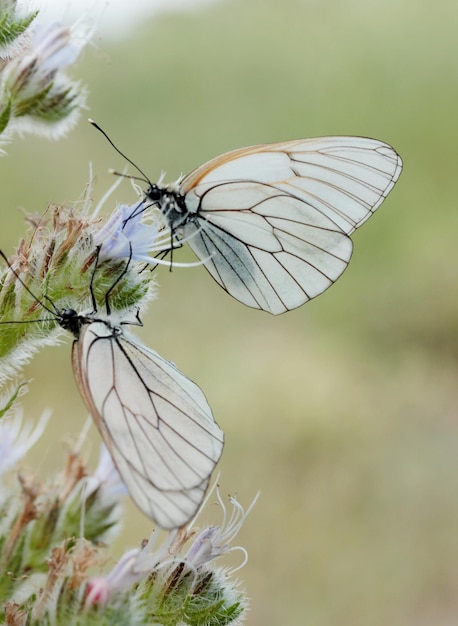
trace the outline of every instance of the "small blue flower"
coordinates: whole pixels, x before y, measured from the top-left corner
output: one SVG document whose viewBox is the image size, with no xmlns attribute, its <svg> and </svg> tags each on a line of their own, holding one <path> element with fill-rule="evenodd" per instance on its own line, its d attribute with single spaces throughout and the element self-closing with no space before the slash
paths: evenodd
<svg viewBox="0 0 458 626">
<path fill-rule="evenodd" d="M 78 83 L 69 79 L 65 73 L 66 69 L 75 62 L 84 46 L 89 40 L 91 34 L 89 30 L 84 33 L 81 26 L 67 27 L 58 23 L 42 24 L 33 22 L 27 31 L 27 44 L 20 47 L 17 55 L 7 60 L 0 72 L 0 102 L 4 107 L 8 103 L 11 111 L 6 129 L 11 137 L 12 133 L 34 132 L 56 139 L 67 132 L 76 123 L 81 109 L 85 106 L 86 90 Z"/>
<path fill-rule="evenodd" d="M 52 23 L 48 25 L 38 24 L 33 28 L 30 40 L 30 45 L 26 48 L 8 64 L 5 70 L 5 84 L 14 93 L 25 92 L 24 97 L 40 92 L 54 81 L 59 71 L 75 62 L 81 50 L 82 44 L 77 44 L 70 28 L 57 23 Z"/>
<path fill-rule="evenodd" d="M 54 74 L 59 70 L 70 65 L 76 61 L 80 52 L 80 47 L 72 37 L 71 30 L 57 23 L 52 23 L 47 25 L 41 24 L 37 24 L 32 39 L 32 44 L 33 56 L 40 61 L 37 67 L 37 73 L 49 74 L 50 73 Z"/>
<path fill-rule="evenodd" d="M 155 221 L 148 223 L 144 222 L 144 208 L 142 201 L 132 205 L 120 205 L 97 234 L 95 241 L 96 245 L 101 245 L 100 258 L 131 258 L 137 261 L 151 262 L 150 252 L 154 250 L 159 231 Z"/>
</svg>

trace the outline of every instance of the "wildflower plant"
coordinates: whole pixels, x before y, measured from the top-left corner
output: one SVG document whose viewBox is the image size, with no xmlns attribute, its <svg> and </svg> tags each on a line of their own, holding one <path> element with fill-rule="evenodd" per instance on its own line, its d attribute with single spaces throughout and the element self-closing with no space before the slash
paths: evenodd
<svg viewBox="0 0 458 626">
<path fill-rule="evenodd" d="M 4 265 L 0 277 L 0 321 L 2 325 L 2 341 L 0 345 L 0 380 L 5 379 L 24 364 L 40 346 L 56 343 L 60 330 L 57 313 L 66 308 L 89 312 L 94 310 L 93 296 L 97 310 L 106 308 L 106 293 L 110 293 L 109 303 L 112 314 L 126 314 L 152 296 L 154 286 L 150 271 L 140 272 L 136 262 L 137 250 L 135 236 L 131 238 L 132 261 L 126 271 L 127 246 L 116 250 L 116 233 L 110 228 L 106 238 L 101 237 L 102 219 L 90 217 L 87 201 L 80 210 L 55 206 L 49 207 L 45 215 L 39 219 L 30 216 L 26 219 L 32 224 L 32 233 L 28 242 L 22 239 L 15 253 Z M 143 228 L 151 228 L 150 236 L 156 233 L 154 226 L 139 225 L 140 247 L 145 234 Z"/>
<path fill-rule="evenodd" d="M 17 0 L 1 0 L 0 5 L 0 141 L 5 144 L 16 133 L 30 132 L 58 139 L 74 126 L 86 101 L 86 89 L 79 83 L 66 76 L 66 69 L 74 63 L 88 39 L 88 34 L 83 34 L 81 23 L 71 28 L 55 23 L 46 25 L 39 22 L 38 12 L 28 12 L 18 7 Z"/>
<path fill-rule="evenodd" d="M 42 433 L 50 415 L 45 413 L 34 427 L 25 421 L 16 401 L 25 389 L 20 385 L 10 391 L 0 407 L 0 592 L 6 624 L 148 624 L 179 625 L 238 624 L 245 614 L 246 602 L 244 594 L 232 580 L 230 571 L 215 565 L 214 561 L 232 549 L 231 544 L 246 516 L 236 499 L 231 499 L 232 515 L 227 518 L 222 498 L 217 494 L 223 513 L 222 527 L 212 526 L 198 531 L 192 526 L 172 530 L 159 546 L 159 531 L 126 552 L 107 575 L 108 551 L 100 545 L 108 543 L 123 519 L 121 501 L 126 491 L 107 449 L 102 446 L 98 468 L 91 474 L 78 446 L 68 451 L 62 471 L 45 482 L 31 472 L 18 471 L 17 466 Z M 4 323 L 14 318 L 19 322 L 0 324 L 1 350 L 0 372 L 6 381 L 40 345 L 54 343 L 60 330 L 53 311 L 65 307 L 87 307 L 89 311 L 93 305 L 88 286 L 90 281 L 98 306 L 105 306 L 105 293 L 111 288 L 112 314 L 122 316 L 149 298 L 154 287 L 150 271 L 138 272 L 145 263 L 131 259 L 142 258 L 146 236 L 154 243 L 155 224 L 138 223 L 138 240 L 132 219 L 128 249 L 125 244 L 119 218 L 138 211 L 138 203 L 129 208 L 122 206 L 106 221 L 88 214 L 88 204 L 84 202 L 81 211 L 52 207 L 49 218 L 33 222 L 32 235 L 27 245 L 24 240 L 4 268 L 0 284 L 0 309 Z M 99 269 L 93 275 L 94 249 L 98 250 Z M 125 272 L 127 249 L 131 260 Z M 112 288 L 121 272 L 121 280 Z"/>
<path fill-rule="evenodd" d="M 217 497 L 222 517 L 221 524 L 197 529 L 195 519 L 182 528 L 163 531 L 155 528 L 148 539 L 132 538 L 130 547 L 113 566 L 109 551 L 110 541 L 122 525 L 124 496 L 128 493 L 107 449 L 102 445 L 98 466 L 92 472 L 82 452 L 83 440 L 65 451 L 62 469 L 46 480 L 24 466 L 27 453 L 43 433 L 52 414 L 49 410 L 32 423 L 25 416 L 18 402 L 29 386 L 24 382 L 11 382 L 38 348 L 59 342 L 63 312 L 71 309 L 82 315 L 108 314 L 114 324 L 139 321 L 139 311 L 155 294 L 154 274 L 144 265 L 170 248 L 170 233 L 160 212 L 140 199 L 135 204 L 119 204 L 107 219 L 99 211 L 109 194 L 93 209 L 91 182 L 80 202 L 69 208 L 52 203 L 41 216 L 26 215 L 29 232 L 12 254 L 0 247 L 0 434 L 0 623 L 18 626 L 115 624 L 119 625 L 212 626 L 241 623 L 246 614 L 246 596 L 232 576 L 235 571 L 220 566 L 217 561 L 229 551 L 241 550 L 241 566 L 246 562 L 246 550 L 231 545 L 248 512 L 232 497 L 229 515 L 217 489 Z M 40 23 L 38 13 L 18 9 L 16 0 L 0 0 L 0 143 L 4 144 L 15 135 L 30 131 L 56 139 L 73 126 L 85 102 L 86 90 L 65 74 L 89 38 L 76 28 Z"/>
<path fill-rule="evenodd" d="M 7 624 L 50 624 L 70 626 L 88 624 L 161 624 L 165 626 L 239 624 L 246 609 L 245 595 L 232 578 L 233 571 L 219 566 L 214 561 L 229 551 L 241 550 L 243 566 L 246 551 L 231 545 L 251 509 L 245 511 L 235 498 L 230 498 L 231 511 L 229 515 L 217 488 L 217 499 L 220 506 L 221 524 L 198 531 L 192 521 L 187 527 L 171 530 L 167 535 L 156 530 L 136 548 L 128 549 L 112 567 L 106 544 L 121 525 L 122 499 L 126 491 L 106 449 L 101 450 L 100 460 L 96 470 L 91 473 L 78 445 L 66 451 L 63 469 L 49 480 L 43 480 L 30 471 L 17 471 L 17 464 L 43 432 L 49 417 L 45 413 L 35 427 L 24 421 L 21 410 L 13 406 L 6 410 L 0 422 L 0 440 L 9 442 L 3 453 L 6 458 L 1 467 L 0 514 L 0 614 Z"/>
</svg>

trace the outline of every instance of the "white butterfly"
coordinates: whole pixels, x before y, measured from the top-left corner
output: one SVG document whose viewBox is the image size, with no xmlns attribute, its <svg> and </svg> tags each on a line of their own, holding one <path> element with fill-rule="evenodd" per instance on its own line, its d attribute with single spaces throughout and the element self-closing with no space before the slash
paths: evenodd
<svg viewBox="0 0 458 626">
<path fill-rule="evenodd" d="M 343 272 L 351 259 L 353 245 L 349 235 L 369 218 L 390 192 L 401 173 L 402 160 L 391 146 L 374 139 L 344 136 L 307 139 L 241 148 L 214 158 L 171 185 L 151 184 L 145 193 L 147 199 L 158 207 L 165 218 L 176 245 L 186 241 L 216 281 L 231 295 L 248 306 L 277 314 L 296 308 L 326 290 Z"/>
<path fill-rule="evenodd" d="M 41 306 L 53 315 L 61 327 L 73 334 L 72 363 L 76 382 L 83 398 L 133 500 L 141 510 L 163 528 L 177 528 L 183 526 L 196 514 L 207 488 L 211 474 L 222 453 L 223 445 L 223 433 L 216 423 L 203 392 L 171 363 L 124 331 L 125 322 L 116 325 L 108 315 L 100 317 L 96 312 L 85 315 L 70 309 L 51 308 L 37 299 Z M 0 255 L 8 262 L 1 250 Z"/>
<path fill-rule="evenodd" d="M 133 500 L 141 510 L 163 528 L 175 528 L 183 526 L 196 514 L 207 488 L 211 474 L 222 453 L 223 445 L 223 434 L 214 419 L 206 398 L 200 388 L 169 362 L 125 333 L 123 329 L 107 320 L 82 316 L 68 310 L 58 321 L 61 325 L 74 333 L 76 337 L 72 351 L 73 370 L 77 384 L 85 402 Z"/>
</svg>

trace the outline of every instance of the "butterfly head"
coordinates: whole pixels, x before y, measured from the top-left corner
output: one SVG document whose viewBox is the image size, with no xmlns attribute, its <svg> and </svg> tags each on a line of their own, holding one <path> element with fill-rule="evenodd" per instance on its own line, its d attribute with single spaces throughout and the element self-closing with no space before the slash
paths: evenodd
<svg viewBox="0 0 458 626">
<path fill-rule="evenodd" d="M 170 228 L 173 230 L 183 225 L 187 220 L 189 211 L 186 206 L 184 195 L 171 186 L 169 187 L 163 187 L 159 184 L 152 183 L 145 192 L 145 196 L 151 203 L 156 205 L 166 220 Z"/>
<path fill-rule="evenodd" d="M 85 323 L 85 317 L 79 314 L 73 309 L 64 309 L 59 312 L 57 320 L 59 324 L 63 329 L 68 331 L 78 338 L 81 330 L 82 325 Z"/>
<path fill-rule="evenodd" d="M 145 192 L 145 195 L 148 200 L 155 204 L 160 204 L 163 196 L 164 190 L 156 184 L 152 183 Z"/>
</svg>

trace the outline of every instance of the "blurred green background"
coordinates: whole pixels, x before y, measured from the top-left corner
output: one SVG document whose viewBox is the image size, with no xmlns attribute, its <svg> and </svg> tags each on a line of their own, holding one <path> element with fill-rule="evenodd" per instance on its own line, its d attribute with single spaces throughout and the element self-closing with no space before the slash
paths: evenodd
<svg viewBox="0 0 458 626">
<path fill-rule="evenodd" d="M 156 181 L 163 169 L 169 181 L 227 150 L 256 143 L 333 134 L 369 135 L 392 144 L 404 159 L 404 171 L 396 187 L 375 217 L 354 235 L 355 251 L 350 267 L 338 283 L 311 304 L 277 318 L 244 307 L 225 294 L 202 268 L 158 272 L 159 298 L 150 307 L 138 335 L 202 386 L 226 435 L 226 448 L 220 466 L 222 491 L 234 493 L 247 506 L 259 488 L 263 493 L 237 540 L 249 550 L 249 564 L 239 573 L 251 599 L 250 626 L 373 626 L 446 625 L 458 623 L 458 384 L 457 212 L 458 142 L 458 5 L 455 0 L 250 0 L 228 0 L 193 12 L 161 16 L 145 23 L 123 41 L 98 40 L 86 53 L 77 73 L 90 87 L 89 114 L 101 124 L 116 143 Z M 1 163 L 2 247 L 9 254 L 25 231 L 20 207 L 41 213 L 50 201 L 73 203 L 84 189 L 91 160 L 98 180 L 94 196 L 100 197 L 112 181 L 107 167 L 123 168 L 124 162 L 84 119 L 66 140 L 54 143 L 39 139 L 16 140 Z M 44 472 L 60 466 L 64 453 L 61 441 L 76 437 L 87 417 L 71 376 L 69 338 L 62 347 L 44 349 L 25 370 L 33 380 L 24 405 L 36 419 L 45 407 L 52 406 L 55 413 L 45 438 L 26 461 Z M 149 533 L 150 524 L 129 504 L 128 523 L 116 543 L 117 555 Z M 115 201 L 134 201 L 127 181 L 116 193 Z M 216 507 L 203 516 L 211 523 L 220 521 Z M 97 457 L 98 436 L 92 432 L 92 457 Z"/>
</svg>

